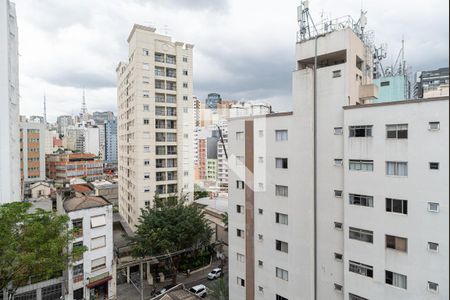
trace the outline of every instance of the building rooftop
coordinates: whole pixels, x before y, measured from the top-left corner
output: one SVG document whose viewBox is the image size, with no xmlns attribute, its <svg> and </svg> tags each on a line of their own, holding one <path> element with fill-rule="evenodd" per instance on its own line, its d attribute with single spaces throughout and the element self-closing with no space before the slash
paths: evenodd
<svg viewBox="0 0 450 300">
<path fill-rule="evenodd" d="M 88 185 L 84 184 L 75 184 L 71 185 L 72 189 L 76 192 L 81 193 L 87 193 L 92 192 L 92 190 Z"/>
<path fill-rule="evenodd" d="M 105 180 L 97 180 L 89 183 L 95 188 L 100 189 L 104 189 L 111 188 L 116 186 L 116 183 L 113 183 L 109 181 Z"/>
<path fill-rule="evenodd" d="M 218 197 L 212 198 L 207 197 L 196 200 L 195 203 L 206 206 L 209 208 L 216 210 L 222 213 L 224 213 L 228 211 L 228 198 L 222 197 Z"/>
<path fill-rule="evenodd" d="M 83 195 L 82 193 L 76 192 L 74 197 L 67 199 L 63 202 L 64 211 L 68 212 L 76 211 L 79 210 L 105 206 L 110 205 L 112 204 L 102 197 L 92 196 Z"/>
<path fill-rule="evenodd" d="M 343 108 L 344 110 L 353 109 L 366 108 L 370 107 L 387 106 L 398 105 L 409 104 L 413 104 L 429 102 L 440 101 L 448 101 L 450 97 L 434 97 L 436 98 L 415 99 L 406 100 L 398 101 L 385 102 L 375 103 L 371 103 L 358 105 L 354 105 L 344 106 Z"/>
</svg>

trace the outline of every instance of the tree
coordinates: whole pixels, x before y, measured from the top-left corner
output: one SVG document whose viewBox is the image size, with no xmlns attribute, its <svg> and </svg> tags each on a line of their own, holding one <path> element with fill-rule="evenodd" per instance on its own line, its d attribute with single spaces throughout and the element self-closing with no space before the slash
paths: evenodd
<svg viewBox="0 0 450 300">
<path fill-rule="evenodd" d="M 199 185 L 195 184 L 194 187 L 194 200 L 196 200 L 207 197 L 209 196 L 209 192 L 200 187 Z"/>
<path fill-rule="evenodd" d="M 74 256 L 79 256 L 85 251 L 85 247 L 78 247 L 70 253 L 67 251 L 67 247 L 72 237 L 72 233 L 68 229 L 69 217 L 38 209 L 32 213 L 28 212 L 32 204 L 23 202 L 15 202 L 0 206 L 0 291 L 8 287 L 10 295 L 14 295 L 15 291 L 20 287 L 28 284 L 60 276 L 62 272 Z"/>
<path fill-rule="evenodd" d="M 212 231 L 204 217 L 204 213 L 195 205 L 187 204 L 185 195 L 179 198 L 175 197 L 170 197 L 164 200 L 155 195 L 154 206 L 141 210 L 141 214 L 135 236 L 127 238 L 131 241 L 132 256 L 139 258 L 164 255 L 183 250 L 196 250 L 209 245 L 212 234 Z M 173 274 L 173 282 L 176 283 L 176 277 L 178 270 L 179 258 L 169 255 L 171 262 Z"/>
<path fill-rule="evenodd" d="M 217 300 L 229 300 L 229 292 L 228 283 L 223 276 L 220 279 L 215 281 L 210 289 L 214 292 L 211 294 L 211 298 Z"/>
</svg>

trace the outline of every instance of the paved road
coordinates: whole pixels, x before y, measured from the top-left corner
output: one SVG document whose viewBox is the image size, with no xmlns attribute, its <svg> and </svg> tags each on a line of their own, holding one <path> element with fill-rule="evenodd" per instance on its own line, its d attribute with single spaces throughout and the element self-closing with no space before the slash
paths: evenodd
<svg viewBox="0 0 450 300">
<path fill-rule="evenodd" d="M 219 262 L 214 262 L 212 266 L 206 270 L 193 274 L 189 277 L 183 274 L 179 274 L 177 282 L 185 284 L 186 288 L 190 288 L 193 286 L 200 284 L 204 284 L 207 288 L 211 288 L 213 282 L 207 279 L 207 275 L 211 270 L 219 265 Z M 140 296 L 138 290 L 131 284 L 126 283 L 117 285 L 117 300 L 139 300 Z M 144 299 L 151 299 L 150 295 L 153 288 L 153 286 L 150 286 L 144 282 Z M 159 283 L 154 286 L 157 290 L 171 283 L 169 280 L 164 283 Z M 225 267 L 225 279 L 228 280 L 227 269 Z M 204 299 L 210 299 L 208 297 Z"/>
</svg>

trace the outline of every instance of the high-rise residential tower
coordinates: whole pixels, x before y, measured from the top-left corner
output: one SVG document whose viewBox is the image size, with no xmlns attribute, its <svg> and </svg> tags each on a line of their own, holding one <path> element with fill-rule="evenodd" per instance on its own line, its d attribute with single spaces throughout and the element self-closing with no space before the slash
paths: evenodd
<svg viewBox="0 0 450 300">
<path fill-rule="evenodd" d="M 372 54 L 363 29 L 364 14 L 359 23 L 347 18 L 317 26 L 321 31 L 308 36 L 303 26 L 296 47 L 296 69 L 293 73 L 293 112 L 281 113 L 231 119 L 229 125 L 230 166 L 229 203 L 229 264 L 230 300 L 272 299 L 277 300 L 374 300 L 449 299 L 449 243 L 448 238 L 449 214 L 448 161 L 449 101 L 448 97 L 376 103 L 377 87 L 372 84 Z"/>
<path fill-rule="evenodd" d="M 189 201 L 193 199 L 193 116 L 193 79 L 192 75 L 193 45 L 173 41 L 170 37 L 156 33 L 154 28 L 135 24 L 128 38 L 129 52 L 128 62 L 120 62 L 117 68 L 118 86 L 117 90 L 118 104 L 118 132 L 119 212 L 133 229 L 137 225 L 141 209 L 152 205 L 155 194 L 162 198 L 178 194 L 188 194 Z"/>
<path fill-rule="evenodd" d="M 0 179 L 0 204 L 16 201 L 20 200 L 21 191 L 20 174 L 19 118 L 19 89 L 18 66 L 18 32 L 15 8 L 15 4 L 7 0 L 0 0 Z"/>
</svg>

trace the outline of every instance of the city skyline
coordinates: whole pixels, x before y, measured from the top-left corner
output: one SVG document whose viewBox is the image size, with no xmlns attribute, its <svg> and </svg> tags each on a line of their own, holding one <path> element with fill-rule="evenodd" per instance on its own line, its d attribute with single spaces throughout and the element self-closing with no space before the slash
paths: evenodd
<svg viewBox="0 0 450 300">
<path fill-rule="evenodd" d="M 41 1 L 33 3 L 18 0 L 19 44 L 20 57 L 21 115 L 43 114 L 44 89 L 47 96 L 47 119 L 53 123 L 58 115 L 79 113 L 81 107 L 82 91 L 85 87 L 89 111 L 116 111 L 115 79 L 115 63 L 123 58 L 125 48 L 121 42 L 127 35 L 127 31 L 135 22 L 156 27 L 159 33 L 172 35 L 177 40 L 189 40 L 195 45 L 194 78 L 194 94 L 203 100 L 208 92 L 218 92 L 226 99 L 264 100 L 270 102 L 276 111 L 291 110 L 290 76 L 294 66 L 292 62 L 294 55 L 293 43 L 298 29 L 295 23 L 296 7 L 299 1 L 292 1 L 282 6 L 266 1 L 247 1 L 243 3 L 234 0 L 215 2 L 197 1 L 195 5 L 181 1 L 171 4 L 164 4 L 160 1 L 149 3 L 135 1 L 125 4 L 117 0 L 110 2 L 97 1 L 95 5 L 84 2 L 66 2 L 62 5 L 53 1 Z M 384 64 L 393 62 L 401 46 L 402 36 L 406 41 L 406 58 L 413 70 L 426 70 L 448 65 L 448 2 L 435 0 L 433 4 L 422 7 L 408 5 L 408 14 L 403 13 L 408 2 L 395 3 L 386 14 L 387 1 L 365 1 L 362 8 L 368 11 L 368 30 L 376 29 L 375 44 L 388 43 L 388 56 Z M 361 5 L 347 0 L 339 5 L 328 1 L 310 1 L 315 23 L 321 22 L 321 14 L 334 18 L 350 13 L 354 18 L 358 18 Z M 423 56 L 423 46 L 428 49 L 427 56 Z M 176 11 L 172 9 L 177 5 L 183 9 Z M 215 72 L 211 66 L 216 66 L 220 72 Z M 220 24 L 229 24 L 226 28 Z M 227 46 L 236 44 L 240 47 Z M 387 23 L 391 26 L 381 26 Z"/>
</svg>

